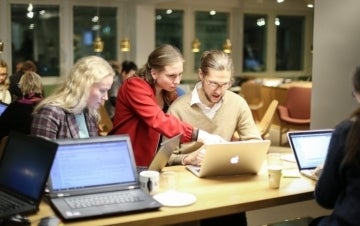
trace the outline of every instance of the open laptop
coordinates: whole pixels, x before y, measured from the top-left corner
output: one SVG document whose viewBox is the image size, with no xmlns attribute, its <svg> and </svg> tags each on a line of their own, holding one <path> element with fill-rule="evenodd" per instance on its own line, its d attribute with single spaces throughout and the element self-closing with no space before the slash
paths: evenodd
<svg viewBox="0 0 360 226">
<path fill-rule="evenodd" d="M 0 115 L 3 113 L 8 106 L 9 105 L 5 103 L 0 101 Z"/>
<path fill-rule="evenodd" d="M 137 166 L 137 172 L 139 173 L 145 170 L 151 170 L 158 171 L 160 172 L 166 165 L 171 155 L 174 151 L 175 149 L 179 148 L 180 142 L 180 141 L 182 134 L 179 134 L 169 139 L 167 139 L 160 144 L 160 147 L 152 161 L 148 167 L 146 166 Z"/>
<path fill-rule="evenodd" d="M 223 176 L 228 175 L 251 174 L 257 174 L 261 167 L 266 157 L 266 155 L 270 146 L 270 140 L 253 140 L 249 141 L 242 141 L 213 144 L 205 145 L 205 155 L 203 160 L 201 166 L 186 165 L 186 168 L 194 174 L 199 177 Z"/>
<path fill-rule="evenodd" d="M 318 176 L 314 172 L 315 168 L 319 165 L 324 163 L 327 155 L 328 148 L 333 131 L 333 129 L 326 129 L 322 130 L 317 130 L 295 131 L 290 131 L 286 134 L 290 145 L 295 157 L 299 171 L 303 175 L 312 179 L 317 180 Z"/>
<path fill-rule="evenodd" d="M 25 214 L 37 212 L 41 201 L 44 189 L 52 163 L 56 153 L 58 145 L 54 142 L 38 137 L 31 136 L 16 132 L 11 132 L 8 137 L 0 162 L 0 219 L 6 219 L 19 214 Z"/>
<path fill-rule="evenodd" d="M 161 204 L 140 188 L 139 176 L 136 170 L 131 142 L 128 135 L 112 135 L 110 136 L 104 136 L 80 139 L 75 139 L 57 140 L 59 146 L 49 177 L 49 195 L 50 203 L 63 220 L 71 220 L 126 213 L 137 211 L 156 210 L 160 208 Z"/>
</svg>

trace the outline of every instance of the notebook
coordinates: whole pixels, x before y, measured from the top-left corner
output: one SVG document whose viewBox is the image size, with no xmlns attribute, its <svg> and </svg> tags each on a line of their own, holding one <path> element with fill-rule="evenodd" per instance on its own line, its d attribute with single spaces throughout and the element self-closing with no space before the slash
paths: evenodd
<svg viewBox="0 0 360 226">
<path fill-rule="evenodd" d="M 9 105 L 0 101 L 0 115 L 3 113 L 8 106 Z"/>
<path fill-rule="evenodd" d="M 297 165 L 300 173 L 305 176 L 317 181 L 318 177 L 314 172 L 315 168 L 319 165 L 324 163 L 325 161 L 330 141 L 332 135 L 333 129 L 326 129 L 324 130 L 318 130 L 296 131 L 291 131 L 287 133 L 287 137 L 291 148 L 294 154 Z"/>
<path fill-rule="evenodd" d="M 257 174 L 261 167 L 266 157 L 266 155 L 270 146 L 270 140 L 252 140 L 250 141 L 243 141 L 231 142 L 215 144 L 205 145 L 205 155 L 203 160 L 201 166 L 186 165 L 186 168 L 194 174 L 199 177 L 223 176 L 228 175 L 251 174 Z"/>
<path fill-rule="evenodd" d="M 38 137 L 30 136 L 15 132 L 11 132 L 8 137 L 0 163 L 0 219 L 5 219 L 18 214 L 34 213 L 38 211 L 38 208 L 41 201 L 44 189 L 52 163 L 56 153 L 57 148 L 57 144 L 51 141 Z M 9 207 L 6 203 L 10 205 Z"/>
<path fill-rule="evenodd" d="M 134 160 L 132 147 L 130 139 L 128 135 L 111 135 L 80 139 L 57 140 L 59 146 L 49 177 L 49 195 L 50 203 L 54 209 L 64 221 L 71 220 L 98 217 L 108 215 L 122 214 L 137 211 L 156 210 L 160 208 L 161 204 L 148 194 L 141 189 L 139 179 Z"/>
</svg>

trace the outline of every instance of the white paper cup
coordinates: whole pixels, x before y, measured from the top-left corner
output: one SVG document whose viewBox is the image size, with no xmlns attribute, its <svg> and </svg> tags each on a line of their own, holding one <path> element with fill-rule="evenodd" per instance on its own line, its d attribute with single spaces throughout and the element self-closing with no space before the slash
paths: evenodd
<svg viewBox="0 0 360 226">
<path fill-rule="evenodd" d="M 157 171 L 146 170 L 141 172 L 140 171 L 139 177 L 140 175 L 140 179 L 141 189 L 148 193 L 148 194 L 153 195 L 159 192 L 159 183 L 160 173 Z"/>
<path fill-rule="evenodd" d="M 272 188 L 276 189 L 280 187 L 281 178 L 282 174 L 282 163 L 281 154 L 279 153 L 271 153 L 267 155 L 267 163 L 268 175 L 269 187 Z"/>
</svg>

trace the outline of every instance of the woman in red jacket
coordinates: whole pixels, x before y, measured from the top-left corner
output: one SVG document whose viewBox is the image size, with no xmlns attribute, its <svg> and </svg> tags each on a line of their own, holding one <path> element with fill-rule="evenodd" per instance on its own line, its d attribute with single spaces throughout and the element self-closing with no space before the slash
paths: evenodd
<svg viewBox="0 0 360 226">
<path fill-rule="evenodd" d="M 220 136 L 209 134 L 204 131 L 199 130 L 169 114 L 165 113 L 168 107 L 177 97 L 176 88 L 180 83 L 183 72 L 183 66 L 184 60 L 182 54 L 176 47 L 166 44 L 155 49 L 149 56 L 146 64 L 138 71 L 137 75 L 124 81 L 118 92 L 114 117 L 113 122 L 114 126 L 110 134 L 129 134 L 133 147 L 136 164 L 139 166 L 148 166 L 154 157 L 162 135 L 170 138 L 182 133 L 181 142 L 188 142 L 197 140 L 201 140 L 205 143 L 215 143 L 224 141 Z"/>
</svg>

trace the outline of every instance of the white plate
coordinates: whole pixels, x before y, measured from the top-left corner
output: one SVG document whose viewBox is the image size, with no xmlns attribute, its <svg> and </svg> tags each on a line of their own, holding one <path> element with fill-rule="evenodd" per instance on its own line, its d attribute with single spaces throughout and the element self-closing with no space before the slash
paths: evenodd
<svg viewBox="0 0 360 226">
<path fill-rule="evenodd" d="M 193 204 L 196 200 L 196 198 L 193 194 L 189 193 L 182 192 L 171 190 L 166 192 L 165 192 L 154 195 L 153 198 L 154 198 L 163 205 L 165 206 L 174 207 L 185 206 Z"/>
</svg>

